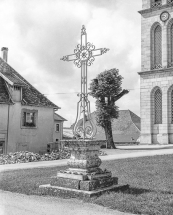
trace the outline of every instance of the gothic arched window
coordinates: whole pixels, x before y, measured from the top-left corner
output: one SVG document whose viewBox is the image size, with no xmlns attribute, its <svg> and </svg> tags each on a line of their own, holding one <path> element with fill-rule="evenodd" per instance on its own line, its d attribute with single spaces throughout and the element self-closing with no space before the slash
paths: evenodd
<svg viewBox="0 0 173 215">
<path fill-rule="evenodd" d="M 168 39 L 167 49 L 168 51 L 168 67 L 173 67 L 173 21 L 172 18 L 168 24 L 168 33 L 167 31 Z"/>
<path fill-rule="evenodd" d="M 171 59 L 171 64 L 173 61 L 173 25 L 172 23 L 170 30 L 170 36 L 171 42 L 170 40 L 171 47 L 171 51 L 170 55 Z"/>
<path fill-rule="evenodd" d="M 154 110 L 155 116 L 155 124 L 162 124 L 162 94 L 160 89 L 158 89 L 155 91 L 154 98 L 154 109 L 155 111 Z"/>
<path fill-rule="evenodd" d="M 159 25 L 155 28 L 154 33 L 154 48 L 153 53 L 154 51 L 153 55 L 154 53 L 154 68 L 152 69 L 157 69 L 162 68 L 162 42 L 161 27 Z"/>
<path fill-rule="evenodd" d="M 171 107 L 171 124 L 173 124 L 173 89 L 171 92 L 171 105 L 170 103 Z"/>
</svg>

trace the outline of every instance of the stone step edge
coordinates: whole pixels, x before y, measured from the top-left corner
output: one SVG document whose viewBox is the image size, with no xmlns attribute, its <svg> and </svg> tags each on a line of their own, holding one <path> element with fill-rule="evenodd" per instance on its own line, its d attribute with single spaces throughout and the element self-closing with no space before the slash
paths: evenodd
<svg viewBox="0 0 173 215">
<path fill-rule="evenodd" d="M 80 195 L 90 197 L 102 194 L 103 193 L 109 191 L 123 191 L 129 189 L 129 185 L 128 184 L 124 185 L 113 185 L 109 187 L 99 189 L 92 191 L 87 191 L 74 189 L 61 187 L 57 186 L 51 186 L 50 184 L 46 184 L 44 185 L 40 185 L 39 188 L 40 189 L 46 193 L 47 190 L 49 194 L 49 190 L 50 191 L 55 194 L 55 190 L 59 191 L 62 192 L 60 191 L 65 191 L 67 193 L 76 194 L 80 196 Z"/>
</svg>

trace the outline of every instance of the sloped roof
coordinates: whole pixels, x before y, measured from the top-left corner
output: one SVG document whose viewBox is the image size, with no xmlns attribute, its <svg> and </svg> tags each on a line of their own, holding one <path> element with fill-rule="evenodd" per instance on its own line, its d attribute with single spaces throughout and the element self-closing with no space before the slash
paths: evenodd
<svg viewBox="0 0 173 215">
<path fill-rule="evenodd" d="M 66 139 L 72 139 L 74 137 L 72 129 L 68 128 L 63 128 L 63 138 Z"/>
<path fill-rule="evenodd" d="M 56 113 L 54 113 L 54 120 L 63 121 L 67 121 L 67 120 L 58 114 Z"/>
<path fill-rule="evenodd" d="M 2 74 L 1 78 L 2 77 L 8 81 L 8 80 L 14 84 L 12 85 L 21 86 L 22 86 L 22 99 L 21 104 L 24 105 L 35 106 L 48 107 L 52 107 L 58 109 L 59 109 L 59 107 L 53 103 L 37 90 L 28 82 L 17 72 L 7 63 L 1 58 L 0 59 L 0 74 Z"/>
<path fill-rule="evenodd" d="M 113 120 L 112 125 L 112 130 L 114 142 L 133 142 L 137 140 L 139 138 L 140 134 L 140 117 L 135 114 L 129 110 L 119 110 L 119 116 L 118 118 Z M 95 137 L 95 139 L 100 140 L 105 140 L 106 138 L 104 129 L 98 126 L 97 127 L 97 133 Z M 94 123 L 96 124 L 95 116 L 95 112 L 93 112 L 92 114 L 91 112 L 91 117 Z M 82 119 L 78 122 L 80 126 L 81 125 L 83 124 Z M 71 126 L 71 130 L 73 128 L 74 124 Z"/>
<path fill-rule="evenodd" d="M 131 118 L 133 122 L 140 131 L 141 129 L 141 118 L 134 113 L 129 110 L 130 112 Z"/>
<path fill-rule="evenodd" d="M 135 114 L 129 110 L 120 110 L 119 112 L 119 116 L 118 118 L 113 120 L 112 125 L 112 130 L 114 142 L 133 142 L 137 140 L 139 138 L 140 134 L 139 126 L 137 128 L 137 124 L 139 125 L 140 123 L 140 117 L 139 117 Z M 105 140 L 106 139 L 104 130 L 100 127 L 97 126 L 97 130 L 98 130 L 97 134 L 95 138 L 97 139 L 101 139 L 100 138 Z M 96 116 L 92 117 L 95 123 L 96 123 L 95 118 L 95 117 Z M 95 115 L 95 113 L 93 114 Z"/>
<path fill-rule="evenodd" d="M 10 96 L 9 95 L 8 90 L 6 86 L 5 81 L 4 82 L 3 78 L 0 77 L 0 103 L 6 103 L 10 104 L 11 102 Z"/>
</svg>

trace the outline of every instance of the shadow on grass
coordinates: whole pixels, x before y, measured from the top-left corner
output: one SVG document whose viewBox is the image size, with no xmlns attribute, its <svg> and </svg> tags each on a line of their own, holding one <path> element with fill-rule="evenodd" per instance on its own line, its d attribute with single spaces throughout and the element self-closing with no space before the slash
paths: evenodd
<svg viewBox="0 0 173 215">
<path fill-rule="evenodd" d="M 140 195 L 144 193 L 154 192 L 152 190 L 148 189 L 141 188 L 129 187 L 129 188 L 123 191 L 121 191 L 122 193 L 134 195 Z"/>
<path fill-rule="evenodd" d="M 147 193 L 156 193 L 165 194 L 169 194 L 169 195 L 173 194 L 173 192 L 169 191 L 157 190 L 148 189 L 133 187 L 128 186 L 130 185 L 126 185 L 126 189 L 119 189 L 118 192 L 120 192 L 126 194 L 136 195 L 136 196 Z M 113 191 L 113 192 L 117 192 L 118 191 Z"/>
</svg>

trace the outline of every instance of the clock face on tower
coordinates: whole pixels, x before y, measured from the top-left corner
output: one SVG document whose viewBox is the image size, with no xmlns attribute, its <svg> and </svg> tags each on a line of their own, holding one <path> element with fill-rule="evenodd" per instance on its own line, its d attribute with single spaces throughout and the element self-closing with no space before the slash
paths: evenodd
<svg viewBox="0 0 173 215">
<path fill-rule="evenodd" d="M 161 13 L 160 17 L 161 21 L 165 22 L 166 21 L 169 19 L 169 13 L 166 11 L 165 11 Z"/>
</svg>

